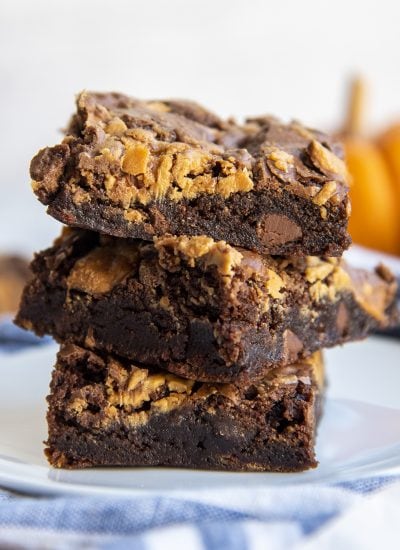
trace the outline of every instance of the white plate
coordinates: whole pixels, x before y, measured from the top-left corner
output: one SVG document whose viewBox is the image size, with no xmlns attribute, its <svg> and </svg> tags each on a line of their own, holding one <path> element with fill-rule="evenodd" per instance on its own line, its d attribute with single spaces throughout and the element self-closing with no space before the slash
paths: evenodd
<svg viewBox="0 0 400 550">
<path fill-rule="evenodd" d="M 121 468 L 68 471 L 49 468 L 44 458 L 42 441 L 46 438 L 45 400 L 56 349 L 55 345 L 0 358 L 0 485 L 19 491 L 46 494 L 111 494 L 126 495 L 157 491 L 184 491 L 199 488 L 269 486 L 315 482 L 337 482 L 378 472 L 385 468 L 400 467 L 400 342 L 374 337 L 368 341 L 330 350 L 326 353 L 328 369 L 329 386 L 324 417 L 321 423 L 317 445 L 317 455 L 320 462 L 318 469 L 298 474 L 242 473 L 228 473 L 156 468 L 140 469 Z"/>
</svg>

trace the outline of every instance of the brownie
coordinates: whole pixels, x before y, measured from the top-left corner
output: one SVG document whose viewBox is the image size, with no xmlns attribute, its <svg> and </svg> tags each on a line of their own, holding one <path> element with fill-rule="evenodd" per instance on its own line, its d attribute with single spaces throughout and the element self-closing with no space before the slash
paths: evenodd
<svg viewBox="0 0 400 550">
<path fill-rule="evenodd" d="M 30 277 L 30 273 L 29 264 L 27 260 L 17 255 L 0 255 L 0 314 L 7 313 L 15 313 L 18 308 L 21 295 L 24 287 Z"/>
<path fill-rule="evenodd" d="M 390 272 L 382 266 L 374 272 L 353 269 L 338 258 L 298 257 L 287 258 L 264 256 L 204 237 L 164 237 L 155 239 L 154 243 L 138 240 L 128 241 L 83 230 L 67 228 L 52 248 L 36 255 L 32 265 L 34 277 L 25 290 L 16 322 L 21 327 L 34 330 L 38 335 L 51 334 L 59 341 L 81 345 L 96 350 L 102 350 L 148 365 L 160 367 L 185 377 L 205 381 L 251 381 L 263 376 L 266 369 L 290 363 L 319 349 L 364 337 L 373 329 L 390 325 L 396 320 L 396 284 Z"/>
<path fill-rule="evenodd" d="M 31 174 L 34 191 L 51 215 L 65 224 L 119 237 L 149 240 L 167 233 L 178 235 L 204 235 L 265 254 L 294 255 L 321 255 L 340 256 L 350 243 L 347 225 L 350 210 L 346 170 L 340 145 L 324 134 L 304 127 L 298 123 L 283 124 L 275 118 L 266 116 L 248 119 L 243 124 L 221 119 L 198 105 L 187 101 L 141 101 L 116 93 L 97 93 L 83 92 L 77 98 L 77 110 L 60 145 L 41 150 L 31 162 Z"/>
<path fill-rule="evenodd" d="M 320 352 L 293 365 L 270 370 L 263 379 L 253 384 L 209 384 L 181 378 L 154 367 L 143 367 L 110 355 L 98 355 L 91 351 L 70 344 L 61 347 L 52 377 L 48 416 L 49 433 L 46 453 L 50 464 L 60 468 L 78 468 L 94 466 L 169 466 L 224 470 L 295 471 L 316 467 L 314 445 L 317 421 L 320 414 L 324 383 L 323 361 Z"/>
</svg>

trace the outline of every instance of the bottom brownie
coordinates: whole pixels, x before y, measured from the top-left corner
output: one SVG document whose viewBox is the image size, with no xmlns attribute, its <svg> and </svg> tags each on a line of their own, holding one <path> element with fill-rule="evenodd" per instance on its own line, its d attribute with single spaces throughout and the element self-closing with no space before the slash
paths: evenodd
<svg viewBox="0 0 400 550">
<path fill-rule="evenodd" d="M 138 367 L 130 362 L 107 355 L 100 355 L 73 345 L 63 345 L 60 350 L 52 379 L 48 415 L 49 435 L 46 452 L 49 462 L 58 468 L 78 468 L 94 466 L 168 466 L 224 470 L 280 471 L 285 472 L 305 470 L 316 466 L 314 447 L 317 421 L 320 414 L 324 382 L 322 355 L 317 353 L 307 359 L 292 365 L 271 370 L 263 380 L 251 385 L 233 384 L 208 384 L 184 379 L 156 368 Z"/>
</svg>

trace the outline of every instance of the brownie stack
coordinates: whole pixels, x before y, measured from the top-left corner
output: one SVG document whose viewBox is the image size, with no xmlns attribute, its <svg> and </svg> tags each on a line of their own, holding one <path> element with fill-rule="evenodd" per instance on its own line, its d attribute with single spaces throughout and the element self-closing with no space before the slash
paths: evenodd
<svg viewBox="0 0 400 550">
<path fill-rule="evenodd" d="M 327 136 L 296 123 L 286 125 L 270 117 L 253 118 L 240 125 L 231 120 L 222 120 L 194 103 L 179 101 L 139 101 L 120 94 L 83 93 L 78 97 L 76 110 L 61 144 L 41 150 L 30 165 L 34 191 L 51 215 L 67 225 L 52 247 L 36 255 L 32 265 L 33 277 L 25 290 L 16 323 L 41 335 L 52 334 L 61 345 L 53 375 L 49 399 L 47 455 L 52 466 L 69 468 L 110 465 L 149 466 L 157 465 L 234 470 L 296 471 L 315 466 L 314 441 L 324 393 L 324 373 L 321 349 L 364 337 L 372 330 L 389 326 L 396 318 L 394 277 L 383 265 L 371 272 L 351 268 L 340 257 L 350 241 L 347 231 L 349 205 L 346 170 L 339 145 Z"/>
</svg>

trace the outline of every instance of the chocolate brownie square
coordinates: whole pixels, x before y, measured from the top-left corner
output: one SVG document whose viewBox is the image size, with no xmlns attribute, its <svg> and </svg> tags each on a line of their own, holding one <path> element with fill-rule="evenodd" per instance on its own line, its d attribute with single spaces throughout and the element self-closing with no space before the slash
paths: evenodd
<svg viewBox="0 0 400 550">
<path fill-rule="evenodd" d="M 31 171 L 33 190 L 52 216 L 66 224 L 119 237 L 148 239 L 168 233 L 179 235 L 204 235 L 265 254 L 294 255 L 321 255 L 340 256 L 350 243 L 347 227 L 350 210 L 347 177 L 341 146 L 328 136 L 297 123 L 284 124 L 272 117 L 263 116 L 246 120 L 244 124 L 223 120 L 196 104 L 185 101 L 141 101 L 116 93 L 97 93 L 83 92 L 77 98 L 77 109 L 61 144 L 41 150 L 32 160 Z"/>
<path fill-rule="evenodd" d="M 316 466 L 314 447 L 317 422 L 320 414 L 324 387 L 323 361 L 320 352 L 291 366 L 269 370 L 263 379 L 249 385 L 235 384 L 209 384 L 181 378 L 154 367 L 143 367 L 107 354 L 98 354 L 73 345 L 63 345 L 60 350 L 52 379 L 48 415 L 49 434 L 46 453 L 50 463 L 57 468 L 79 468 L 95 466 L 163 466 L 218 470 L 269 471 L 286 472 L 304 470 Z"/>
<path fill-rule="evenodd" d="M 16 322 L 21 327 L 34 330 L 38 335 L 51 334 L 58 340 L 112 353 L 143 364 L 160 367 L 187 378 L 205 381 L 229 382 L 240 380 L 247 382 L 264 376 L 266 369 L 291 363 L 322 348 L 365 337 L 373 329 L 387 327 L 396 321 L 396 284 L 390 272 L 383 266 L 372 272 L 352 268 L 343 261 L 335 258 L 262 256 L 206 237 L 159 237 L 152 243 L 140 240 L 129 241 L 82 230 L 68 229 L 53 247 L 38 254 L 32 264 L 34 277 L 25 290 Z"/>
</svg>

